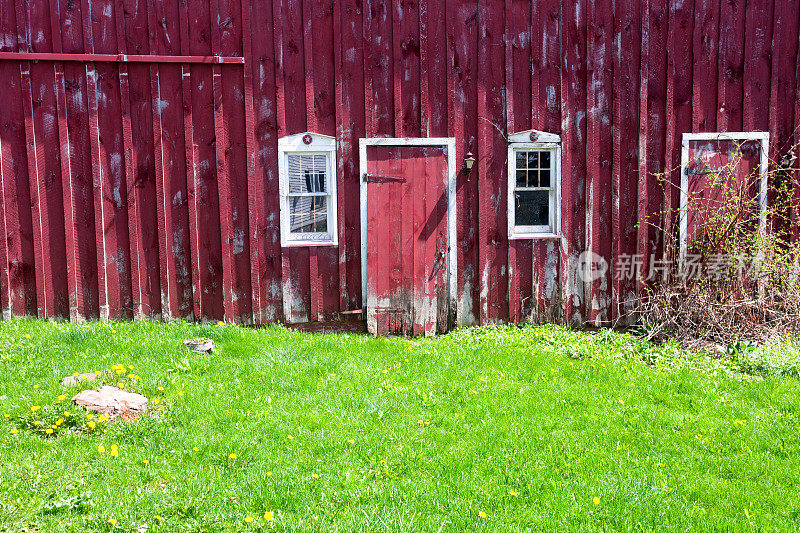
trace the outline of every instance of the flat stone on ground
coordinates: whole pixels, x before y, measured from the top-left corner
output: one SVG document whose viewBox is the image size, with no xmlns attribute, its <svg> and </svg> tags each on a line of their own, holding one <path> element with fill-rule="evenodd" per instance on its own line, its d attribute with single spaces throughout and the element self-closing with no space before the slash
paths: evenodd
<svg viewBox="0 0 800 533">
<path fill-rule="evenodd" d="M 79 374 L 65 377 L 60 380 L 60 383 L 65 386 L 72 386 L 77 384 L 83 381 L 91 382 L 96 380 L 97 376 L 93 373 L 82 373 L 84 374 Z"/>
<path fill-rule="evenodd" d="M 87 410 L 98 413 L 108 413 L 112 419 L 121 418 L 126 421 L 131 421 L 136 419 L 147 410 L 148 399 L 143 395 L 126 391 L 113 386 L 104 386 L 97 390 L 86 390 L 79 393 L 72 398 L 72 403 Z"/>
</svg>

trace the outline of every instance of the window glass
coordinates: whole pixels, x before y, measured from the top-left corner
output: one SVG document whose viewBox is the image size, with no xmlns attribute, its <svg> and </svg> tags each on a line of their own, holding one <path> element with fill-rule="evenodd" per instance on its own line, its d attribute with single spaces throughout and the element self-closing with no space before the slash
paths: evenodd
<svg viewBox="0 0 800 533">
<path fill-rule="evenodd" d="M 517 191 L 515 194 L 515 220 L 517 225 L 528 226 L 545 226 L 549 225 L 549 202 L 550 196 L 549 191 Z"/>
<path fill-rule="evenodd" d="M 287 156 L 289 191 L 289 207 L 290 225 L 289 229 L 291 233 L 324 233 L 328 231 L 327 178 L 327 171 L 328 165 L 327 156 L 323 154 L 311 154 L 307 155 L 291 154 Z"/>
</svg>

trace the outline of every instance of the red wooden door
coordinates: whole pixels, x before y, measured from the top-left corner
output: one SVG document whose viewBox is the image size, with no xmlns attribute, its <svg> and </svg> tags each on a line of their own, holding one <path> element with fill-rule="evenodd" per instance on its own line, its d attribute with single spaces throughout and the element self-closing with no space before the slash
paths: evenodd
<svg viewBox="0 0 800 533">
<path fill-rule="evenodd" d="M 369 146 L 366 153 L 365 188 L 367 217 L 366 232 L 366 309 L 368 330 L 373 334 L 430 335 L 447 330 L 448 290 L 448 226 L 447 156 L 444 147 L 410 146 Z"/>
</svg>

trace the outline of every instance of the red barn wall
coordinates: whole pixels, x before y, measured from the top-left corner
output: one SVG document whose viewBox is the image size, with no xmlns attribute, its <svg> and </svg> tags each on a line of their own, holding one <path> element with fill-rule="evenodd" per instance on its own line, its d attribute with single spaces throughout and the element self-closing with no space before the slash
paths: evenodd
<svg viewBox="0 0 800 533">
<path fill-rule="evenodd" d="M 635 254 L 661 254 L 664 239 L 657 227 L 674 227 L 682 132 L 769 130 L 775 159 L 797 141 L 799 0 L 597 0 L 393 0 L 164 0 L 0 0 L 0 306 L 5 314 L 72 319 L 157 317 L 238 321 L 242 323 L 326 321 L 361 307 L 358 139 L 366 136 L 455 137 L 458 163 L 471 151 L 478 160 L 472 173 L 457 178 L 457 265 L 456 324 L 520 321 L 530 317 L 574 323 L 613 321 L 631 308 L 638 284 L 611 274 L 586 285 L 574 274 L 578 253 L 588 249 L 607 259 Z M 339 246 L 280 248 L 277 138 L 305 130 L 337 137 Z M 506 213 L 506 135 L 531 128 L 561 134 L 563 147 L 563 239 L 508 241 Z M 666 172 L 667 185 L 654 176 Z"/>
</svg>

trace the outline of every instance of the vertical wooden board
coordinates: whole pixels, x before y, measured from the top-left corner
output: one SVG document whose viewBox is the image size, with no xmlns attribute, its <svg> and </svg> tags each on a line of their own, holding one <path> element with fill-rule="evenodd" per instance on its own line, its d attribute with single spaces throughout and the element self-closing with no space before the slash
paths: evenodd
<svg viewBox="0 0 800 533">
<path fill-rule="evenodd" d="M 718 84 L 719 26 L 720 0 L 695 0 L 695 17 L 693 39 L 693 125 L 692 132 L 711 132 L 716 131 Z"/>
<path fill-rule="evenodd" d="M 471 152 L 477 161 L 481 159 L 481 153 L 478 141 L 477 100 L 478 58 L 478 21 L 477 2 L 466 0 L 446 2 L 445 20 L 447 24 L 448 64 L 448 93 L 452 92 L 453 97 L 448 99 L 448 134 L 456 138 L 456 162 L 462 162 L 467 152 Z M 478 193 L 479 169 L 477 164 L 469 174 L 459 171 L 456 180 L 456 199 L 457 221 L 456 256 L 459 272 L 456 289 L 456 323 L 462 327 L 480 322 L 480 283 L 478 267 Z"/>
<path fill-rule="evenodd" d="M 639 97 L 640 25 L 639 3 L 635 0 L 621 0 L 615 7 L 613 85 L 613 133 L 615 150 L 613 156 L 612 179 L 612 225 L 614 269 L 612 303 L 613 319 L 620 324 L 629 323 L 632 318 L 631 313 L 635 306 L 636 290 L 636 279 L 625 278 L 617 275 L 616 266 L 624 260 L 628 260 L 637 253 L 637 235 L 636 231 L 638 195 L 637 191 L 638 157 Z"/>
<path fill-rule="evenodd" d="M 65 206 L 65 211 L 71 209 L 74 214 L 72 229 L 75 241 L 76 269 L 74 274 L 78 282 L 78 314 L 86 318 L 96 318 L 100 317 L 97 242 L 95 230 L 95 217 L 90 130 L 87 115 L 89 111 L 89 99 L 85 65 L 78 63 L 64 62 L 65 112 L 70 145 L 69 149 L 70 185 L 72 192 L 72 206 Z M 60 3 L 62 50 L 66 53 L 79 53 L 84 51 L 84 43 L 81 4 L 74 3 Z"/>
<path fill-rule="evenodd" d="M 420 45 L 420 21 L 419 0 L 394 0 L 393 24 L 395 79 L 395 116 L 399 117 L 400 129 L 396 120 L 395 131 L 395 136 L 416 137 L 421 137 L 421 98 Z"/>
<path fill-rule="evenodd" d="M 33 243 L 33 226 L 26 145 L 26 137 L 22 97 L 22 81 L 19 63 L 2 61 L 0 65 L 0 88 L 9 105 L 0 106 L 0 149 L 2 153 L 2 200 L 4 205 L 5 227 L 4 239 L 8 256 L 8 279 L 9 307 L 3 309 L 4 317 L 10 314 L 19 316 L 28 315 L 35 316 L 37 310 L 34 248 Z M 17 36 L 17 4 L 0 3 L 3 9 L 0 19 L 4 34 Z M 3 51 L 19 51 L 16 38 L 1 40 L 0 47 Z"/>
<path fill-rule="evenodd" d="M 284 22 L 276 26 L 276 70 L 278 135 L 282 136 L 305 131 L 307 126 L 307 116 L 304 53 L 303 13 L 301 0 L 276 1 L 273 5 L 275 18 Z M 308 248 L 287 247 L 281 250 L 284 318 L 289 323 L 304 322 L 310 320 L 310 258 Z"/>
<path fill-rule="evenodd" d="M 503 100 L 505 68 L 496 51 L 503 50 L 504 17 L 500 15 L 503 11 L 503 2 L 499 0 L 480 0 L 478 17 L 480 36 L 478 47 L 478 72 L 482 82 L 478 84 L 478 140 L 481 156 L 478 160 L 478 265 L 480 293 L 480 315 L 482 324 L 508 320 L 507 282 L 507 262 L 508 252 L 506 207 L 506 154 L 504 104 Z"/>
<path fill-rule="evenodd" d="M 27 101 L 23 101 L 27 122 L 29 167 L 34 166 L 36 179 L 30 182 L 34 221 L 34 240 L 39 242 L 37 258 L 42 263 L 36 265 L 38 313 L 40 317 L 69 318 L 69 309 L 66 264 L 66 254 L 62 200 L 59 134 L 56 96 L 53 87 L 55 83 L 55 72 L 52 64 L 26 63 L 29 75 L 23 75 L 23 100 L 29 99 L 25 96 L 29 89 L 30 108 Z M 18 28 L 26 27 L 27 49 L 32 52 L 53 52 L 53 38 L 51 28 L 50 7 L 48 2 L 35 2 L 28 5 L 24 17 L 17 17 Z"/>
<path fill-rule="evenodd" d="M 382 210 L 383 218 L 380 224 L 386 231 L 385 238 L 379 242 L 379 247 L 383 248 L 381 256 L 386 258 L 386 262 L 379 265 L 378 279 L 385 281 L 383 294 L 392 301 L 391 307 L 397 309 L 404 310 L 402 276 L 403 272 L 402 245 L 402 183 L 394 182 L 376 185 L 381 188 L 382 201 L 385 197 L 385 203 L 379 204 L 385 206 Z M 402 165 L 403 161 L 408 155 L 408 151 L 401 147 L 392 147 L 387 150 L 388 159 L 384 163 L 381 174 L 392 176 L 403 176 Z M 397 318 L 393 318 L 391 333 L 399 333 L 397 326 Z"/>
<path fill-rule="evenodd" d="M 169 229 L 167 241 L 167 259 L 169 276 L 169 288 L 170 316 L 189 319 L 193 312 L 188 203 L 185 134 L 183 122 L 182 69 L 181 65 L 165 64 L 159 67 L 159 79 L 161 87 L 159 101 L 162 120 L 162 157 L 166 174 L 165 185 L 166 195 L 165 204 Z M 171 55 L 181 55 L 178 7 L 176 3 L 162 4 L 157 2 L 156 21 L 160 21 L 156 35 L 156 53 Z"/>
<path fill-rule="evenodd" d="M 587 42 L 586 1 L 562 3 L 562 47 L 564 51 L 561 76 L 562 116 L 562 229 L 563 233 L 562 246 L 562 275 L 564 280 L 565 320 L 568 324 L 579 324 L 584 320 L 586 304 L 582 282 L 577 273 L 578 256 L 584 250 L 586 235 L 585 220 L 586 204 L 585 191 L 586 93 L 586 46 Z"/>
<path fill-rule="evenodd" d="M 362 308 L 361 279 L 360 206 L 358 199 L 360 194 L 360 180 L 358 156 L 358 139 L 366 135 L 364 70 L 363 25 L 361 3 L 354 0 L 340 0 L 335 4 L 341 7 L 338 37 L 340 52 L 339 70 L 336 81 L 339 88 L 340 101 L 337 105 L 337 134 L 338 188 L 340 212 L 339 221 L 339 257 L 341 301 L 341 311 Z"/>
<path fill-rule="evenodd" d="M 415 313 L 415 286 L 414 282 L 415 262 L 414 245 L 415 241 L 414 212 L 415 203 L 414 190 L 415 183 L 420 175 L 417 167 L 418 161 L 407 153 L 401 153 L 399 160 L 399 176 L 405 177 L 406 181 L 399 184 L 400 217 L 398 221 L 400 233 L 399 243 L 400 261 L 400 268 L 401 306 L 404 318 L 402 325 L 402 334 L 408 336 L 414 335 Z"/>
<path fill-rule="evenodd" d="M 153 204 L 145 205 L 142 193 L 148 181 L 141 179 L 140 164 L 152 163 L 152 129 L 146 129 L 144 137 L 139 136 L 134 143 L 134 124 L 141 130 L 144 118 L 150 126 L 149 105 L 145 117 L 141 115 L 141 104 L 149 104 L 149 70 L 140 65 L 124 65 L 119 66 L 124 170 L 128 194 L 129 236 L 131 265 L 132 313 L 135 319 L 145 316 L 153 316 L 153 304 L 157 309 L 161 302 L 149 300 L 151 285 L 147 271 L 154 271 L 157 276 L 158 257 L 148 258 L 146 239 L 155 233 L 156 224 L 147 225 L 141 219 L 149 213 Z M 125 53 L 130 45 L 138 53 L 148 52 L 148 42 L 145 4 L 115 3 L 116 36 L 120 52 Z M 132 98 L 131 84 L 135 87 L 136 98 Z M 140 159 L 140 150 L 145 150 L 144 157 Z M 153 246 L 150 250 L 157 253 L 157 246 Z"/>
<path fill-rule="evenodd" d="M 588 73 L 587 102 L 587 140 L 586 147 L 587 193 L 586 218 L 588 245 L 587 250 L 592 260 L 602 260 L 607 265 L 612 264 L 612 235 L 611 226 L 612 210 L 611 163 L 614 151 L 611 125 L 612 105 L 612 61 L 613 13 L 594 2 L 590 2 L 588 16 L 588 47 L 587 51 Z M 611 277 L 613 273 L 610 269 L 597 271 L 597 276 L 584 277 L 587 294 L 587 321 L 597 326 L 610 323 L 611 318 Z"/>
<path fill-rule="evenodd" d="M 313 109 L 316 132 L 336 137 L 337 127 L 335 60 L 334 48 L 335 44 L 333 0 L 312 0 L 310 18 L 311 37 L 308 47 L 311 51 L 311 65 L 306 67 L 306 72 L 313 72 Z M 339 271 L 338 250 L 334 247 L 321 247 L 317 250 L 318 264 L 318 278 L 316 282 L 320 290 L 320 319 L 328 319 L 336 317 L 340 309 L 339 294 Z M 334 202 L 343 200 L 340 193 Z"/>
<path fill-rule="evenodd" d="M 217 186 L 214 118 L 212 76 L 212 67 L 205 65 L 196 65 L 191 67 L 191 114 L 193 130 L 194 162 L 195 181 L 189 192 L 190 206 L 194 206 L 194 221 L 189 220 L 196 230 L 196 251 L 194 255 L 198 264 L 199 276 L 194 282 L 196 290 L 199 294 L 201 313 L 198 319 L 218 320 L 224 317 L 222 274 L 222 249 Z M 191 2 L 189 6 L 189 52 L 193 55 L 208 55 L 212 53 L 210 38 L 211 31 L 209 7 L 207 3 Z"/>
<path fill-rule="evenodd" d="M 247 195 L 241 193 L 248 190 L 248 175 L 243 66 L 230 64 L 221 66 L 224 113 L 224 126 L 228 143 L 225 147 L 227 190 L 221 194 L 221 217 L 229 212 L 230 234 L 226 237 L 223 233 L 223 249 L 228 241 L 227 251 L 231 259 L 231 300 L 233 316 L 239 323 L 252 323 L 253 318 L 250 261 L 249 222 Z M 219 0 L 220 53 L 225 56 L 242 56 L 242 12 L 238 0 Z"/>
<path fill-rule="evenodd" d="M 669 17 L 667 0 L 649 0 L 643 21 L 642 84 L 640 92 L 640 108 L 647 111 L 640 114 L 639 206 L 638 251 L 642 260 L 642 279 L 640 283 L 643 287 L 649 273 L 651 260 L 661 255 L 663 248 L 661 239 L 664 223 L 663 215 L 665 190 L 663 180 L 666 131 L 666 62 L 667 34 Z"/>
<path fill-rule="evenodd" d="M 531 119 L 533 128 L 553 133 L 561 134 L 561 87 L 560 83 L 561 57 L 560 5 L 559 0 L 545 0 L 531 5 L 531 27 L 539 30 L 532 30 L 531 47 L 531 62 L 533 77 L 531 88 Z M 532 288 L 535 299 L 531 306 L 537 317 L 551 316 L 560 317 L 564 303 L 561 297 L 561 272 L 558 241 L 538 240 L 533 243 L 533 271 Z"/>
<path fill-rule="evenodd" d="M 366 257 L 366 294 L 364 295 L 367 326 L 368 331 L 374 335 L 378 335 L 379 319 L 377 309 L 379 302 L 378 296 L 379 290 L 379 272 L 377 246 L 378 232 L 373 230 L 377 228 L 380 222 L 380 213 L 379 198 L 377 193 L 376 184 L 367 184 L 364 193 L 366 197 L 366 234 L 364 246 Z M 377 166 L 375 162 L 378 160 L 379 151 L 377 147 L 368 147 L 366 151 L 367 159 L 365 173 L 375 172 Z"/>
<path fill-rule="evenodd" d="M 691 64 L 692 58 L 693 4 L 688 1 L 682 4 L 671 3 L 669 8 L 666 85 L 666 127 L 665 166 L 666 176 L 664 237 L 665 241 L 664 258 L 671 261 L 675 261 L 677 250 L 676 242 L 679 223 L 679 202 L 681 179 L 680 173 L 682 134 L 692 130 L 692 73 Z"/>
<path fill-rule="evenodd" d="M 367 136 L 393 136 L 395 128 L 394 111 L 392 24 L 391 2 L 387 0 L 365 0 L 364 5 L 363 23 L 364 27 L 364 62 L 366 95 L 365 100 L 368 127 Z"/>
<path fill-rule="evenodd" d="M 797 84 L 798 30 L 798 17 L 800 13 L 800 3 L 796 0 L 775 3 L 774 12 L 771 76 L 770 84 L 769 119 L 770 146 L 769 157 L 771 170 L 792 149 L 796 155 L 798 135 L 795 129 L 794 106 Z M 789 175 L 776 174 L 771 176 L 767 202 L 770 206 L 778 204 L 776 191 L 785 187 L 791 187 L 791 183 L 784 182 L 793 178 Z M 784 232 L 792 230 L 787 224 L 786 215 L 791 215 L 785 212 L 778 216 L 773 216 L 770 225 L 775 231 Z"/>
<path fill-rule="evenodd" d="M 775 3 L 769 0 L 748 0 L 745 18 L 746 24 L 744 41 L 742 118 L 744 131 L 769 131 L 769 122 L 770 71 L 772 52 L 773 11 Z"/>
<path fill-rule="evenodd" d="M 419 17 L 420 33 L 419 38 L 420 60 L 421 135 L 425 137 L 444 137 L 448 135 L 448 105 L 449 99 L 448 84 L 453 82 L 448 79 L 448 30 L 446 18 L 447 2 L 443 0 L 420 0 L 420 12 Z"/>
<path fill-rule="evenodd" d="M 531 129 L 533 86 L 536 80 L 532 77 L 534 60 L 531 50 L 532 27 L 531 22 L 531 3 L 518 0 L 505 0 L 505 47 L 507 128 L 509 133 Z M 508 243 L 508 286 L 509 320 L 513 323 L 521 323 L 529 316 L 532 288 L 533 249 L 534 240 L 516 240 Z"/>
<path fill-rule="evenodd" d="M 800 2 L 796 0 L 787 0 L 774 4 L 774 15 L 770 92 L 769 129 L 771 146 L 770 153 L 770 161 L 774 162 L 791 149 L 794 139 L 794 108 L 792 104 L 796 95 L 796 87 L 798 39 L 798 17 L 800 13 Z"/>
<path fill-rule="evenodd" d="M 251 248 L 258 250 L 259 262 L 257 266 L 260 280 L 261 322 L 280 321 L 282 314 L 281 261 L 277 153 L 276 78 L 273 36 L 274 32 L 271 2 L 260 0 L 251 4 L 251 59 L 249 64 L 252 71 L 254 111 L 255 159 L 255 176 L 256 190 L 250 193 L 257 219 L 255 226 L 250 228 Z"/>
<path fill-rule="evenodd" d="M 744 1 L 725 1 L 720 3 L 719 57 L 718 108 L 717 127 L 718 131 L 742 131 L 743 85 L 746 10 Z"/>
<path fill-rule="evenodd" d="M 425 247 L 426 219 L 426 182 L 428 175 L 425 169 L 425 162 L 423 158 L 415 157 L 408 157 L 405 162 L 404 173 L 411 178 L 411 214 L 410 218 L 412 238 L 413 242 L 409 251 L 413 261 L 412 267 L 413 285 L 413 321 L 412 334 L 416 336 L 425 334 L 428 317 L 431 312 L 429 302 L 430 298 L 426 291 L 428 283 L 420 283 L 416 280 L 427 280 L 427 259 Z"/>
</svg>

